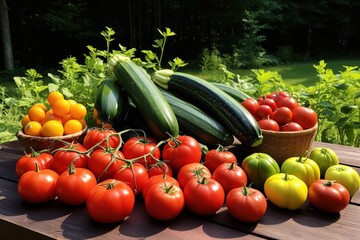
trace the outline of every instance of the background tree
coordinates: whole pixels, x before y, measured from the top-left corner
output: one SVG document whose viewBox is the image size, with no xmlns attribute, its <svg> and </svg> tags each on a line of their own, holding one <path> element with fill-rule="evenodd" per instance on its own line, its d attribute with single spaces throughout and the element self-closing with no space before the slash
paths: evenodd
<svg viewBox="0 0 360 240">
<path fill-rule="evenodd" d="M 9 21 L 8 14 L 8 10 L 6 2 L 6 0 L 0 0 L 0 14 L 1 18 L 0 19 L 2 36 L 3 44 L 4 56 L 5 70 L 13 70 L 14 68 L 13 54 L 12 49 L 11 34 Z"/>
</svg>

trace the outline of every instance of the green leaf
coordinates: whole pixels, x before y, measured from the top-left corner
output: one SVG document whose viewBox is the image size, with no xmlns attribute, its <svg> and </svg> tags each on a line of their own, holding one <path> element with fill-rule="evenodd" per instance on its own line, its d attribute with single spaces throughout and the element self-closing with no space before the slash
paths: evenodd
<svg viewBox="0 0 360 240">
<path fill-rule="evenodd" d="M 341 107 L 341 112 L 345 114 L 349 114 L 350 113 L 356 109 L 358 109 L 358 106 L 354 105 L 347 104 L 347 105 Z"/>
<path fill-rule="evenodd" d="M 340 84 L 336 84 L 332 85 L 337 89 L 342 90 L 347 90 L 350 86 L 348 84 L 342 83 L 338 83 Z"/>
</svg>

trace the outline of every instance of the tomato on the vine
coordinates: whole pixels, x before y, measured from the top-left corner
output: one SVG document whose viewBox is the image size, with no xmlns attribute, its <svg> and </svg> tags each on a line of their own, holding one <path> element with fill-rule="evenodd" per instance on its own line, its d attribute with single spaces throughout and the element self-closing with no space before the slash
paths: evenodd
<svg viewBox="0 0 360 240">
<path fill-rule="evenodd" d="M 237 162 L 237 159 L 235 155 L 227 149 L 221 145 L 219 145 L 216 149 L 212 149 L 207 152 L 204 158 L 204 165 L 209 169 L 212 174 L 218 166 L 223 163 L 228 163 Z"/>
<path fill-rule="evenodd" d="M 105 181 L 103 180 L 114 178 L 114 174 L 118 169 L 124 163 L 121 159 L 125 158 L 121 151 L 119 149 L 115 152 L 108 148 L 106 149 L 98 149 L 92 152 L 88 160 L 88 169 L 93 172 L 93 173 L 98 180 L 99 181 Z"/>
<path fill-rule="evenodd" d="M 148 168 L 148 174 L 150 179 L 151 176 L 160 175 L 164 175 L 164 174 L 168 176 L 173 176 L 173 172 L 171 168 L 168 164 L 161 160 L 158 161 L 158 162 L 152 165 Z"/>
<path fill-rule="evenodd" d="M 184 189 L 184 188 L 188 181 L 192 180 L 193 179 L 201 179 L 205 177 L 207 178 L 211 178 L 212 176 L 211 172 L 206 166 L 201 163 L 197 162 L 198 163 L 190 163 L 183 166 L 179 171 L 177 175 L 177 179 L 181 188 Z"/>
<path fill-rule="evenodd" d="M 125 219 L 132 211 L 134 207 L 135 201 L 135 197 L 133 192 L 131 188 L 124 182 L 113 179 L 109 179 L 104 181 L 97 184 L 91 191 L 86 201 L 86 207 L 87 211 L 91 218 L 98 222 L 105 223 L 113 223 L 121 221 Z"/>
<path fill-rule="evenodd" d="M 83 146 L 87 149 L 89 149 L 93 147 L 98 144 L 99 146 L 96 148 L 100 148 L 100 146 L 104 147 L 105 148 L 109 146 L 113 148 L 114 148 L 118 147 L 121 142 L 120 138 L 116 131 L 114 129 L 106 128 L 92 128 L 87 131 L 83 141 Z"/>
<path fill-rule="evenodd" d="M 169 184 L 173 185 L 180 186 L 179 183 L 176 178 L 166 175 L 154 175 L 156 176 L 149 177 L 144 186 L 142 190 L 142 195 L 145 200 L 148 191 L 152 186 L 158 184 L 166 182 Z"/>
<path fill-rule="evenodd" d="M 202 153 L 201 147 L 198 141 L 194 138 L 190 136 L 184 135 L 179 136 L 170 138 L 163 148 L 162 153 L 162 157 L 164 161 L 169 164 L 169 165 L 173 171 L 178 172 L 181 167 L 189 163 L 199 163 L 201 159 Z"/>
<path fill-rule="evenodd" d="M 123 146 L 122 151 L 126 159 L 132 160 L 136 160 L 136 162 L 140 163 L 146 167 L 156 163 L 159 158 L 160 160 L 160 155 L 161 153 L 159 148 L 157 145 L 158 143 L 156 139 L 152 137 L 136 136 L 127 140 Z M 146 157 L 144 156 L 147 155 Z"/>
<path fill-rule="evenodd" d="M 60 201 L 70 205 L 77 205 L 85 203 L 88 196 L 89 196 L 90 192 L 97 184 L 96 178 L 93 173 L 89 170 L 85 168 L 75 168 L 73 164 L 71 164 L 69 170 L 62 173 L 59 177 L 56 184 L 56 194 Z"/>
<path fill-rule="evenodd" d="M 52 156 L 54 157 L 52 165 L 52 170 L 56 171 L 59 175 L 65 171 L 69 168 L 71 162 L 73 163 L 75 167 L 86 168 L 88 167 L 88 158 L 89 158 L 85 153 L 87 149 L 81 144 L 79 143 L 70 143 L 70 144 L 56 150 L 55 154 Z"/>
<path fill-rule="evenodd" d="M 21 198 L 26 201 L 32 203 L 40 203 L 47 202 L 56 198 L 56 183 L 59 176 L 56 172 L 50 169 L 44 169 L 40 170 L 37 166 L 35 171 L 29 171 L 23 174 L 20 178 L 18 184 L 18 192 Z"/>
<path fill-rule="evenodd" d="M 36 167 L 35 163 L 37 163 L 39 169 L 45 169 L 43 168 L 49 169 L 51 166 L 53 160 L 53 156 L 51 154 L 44 152 L 40 153 L 33 151 L 31 153 L 21 156 L 16 163 L 15 170 L 17 176 L 19 177 L 28 171 L 35 171 Z"/>
<path fill-rule="evenodd" d="M 224 163 L 218 166 L 215 170 L 213 174 L 212 178 L 218 181 L 222 186 L 225 192 L 225 195 L 235 188 L 240 187 L 244 185 L 246 186 L 247 184 L 247 176 L 244 170 L 239 166 L 238 166 L 236 162 L 231 162 L 233 163 Z"/>
<path fill-rule="evenodd" d="M 191 179 L 186 185 L 184 189 L 185 205 L 192 211 L 197 214 L 202 215 L 209 215 L 214 214 L 221 208 L 223 204 L 225 199 L 225 195 L 224 190 L 219 182 L 213 179 L 208 179 L 205 177 L 201 179 Z"/>
<path fill-rule="evenodd" d="M 134 193 L 136 195 L 141 194 L 142 190 L 148 179 L 148 174 L 146 169 L 144 165 L 137 163 L 127 162 L 120 166 L 120 168 L 116 171 L 114 175 L 114 179 L 124 182 L 130 186 Z"/>
<path fill-rule="evenodd" d="M 261 219 L 265 215 L 267 208 L 267 202 L 265 197 L 262 192 L 254 188 L 248 187 L 244 184 L 242 187 L 238 187 L 233 189 L 227 194 L 225 202 L 228 210 L 230 214 L 237 219 L 244 222 L 255 222 Z"/>
<path fill-rule="evenodd" d="M 350 198 L 350 194 L 348 190 L 341 184 L 331 180 L 320 179 L 312 183 L 309 189 L 308 195 L 310 203 L 317 208 L 325 212 L 339 212 L 345 208 L 349 204 Z"/>
<path fill-rule="evenodd" d="M 161 184 L 154 185 L 149 189 L 145 199 L 145 205 L 146 209 L 150 216 L 156 219 L 161 220 L 169 220 L 174 218 L 180 214 L 184 207 L 185 201 L 183 192 L 179 186 L 171 184 L 167 182 L 161 182 Z"/>
</svg>

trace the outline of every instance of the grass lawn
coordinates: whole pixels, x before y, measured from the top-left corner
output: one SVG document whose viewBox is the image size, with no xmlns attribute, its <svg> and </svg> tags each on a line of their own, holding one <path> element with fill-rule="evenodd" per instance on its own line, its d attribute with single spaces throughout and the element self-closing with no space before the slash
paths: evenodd
<svg viewBox="0 0 360 240">
<path fill-rule="evenodd" d="M 315 69 L 312 65 L 318 65 L 319 61 L 314 61 L 303 63 L 297 63 L 282 65 L 271 67 L 264 67 L 263 69 L 271 71 L 277 71 L 282 77 L 287 84 L 292 85 L 303 84 L 301 85 L 308 86 L 313 85 L 314 82 L 317 81 L 317 74 Z M 334 73 L 339 73 L 339 71 L 343 71 L 345 68 L 342 66 L 360 66 L 360 59 L 328 60 L 324 59 L 327 64 L 327 68 L 332 69 Z M 209 80 L 217 73 L 202 73 L 201 71 L 197 70 L 188 69 L 187 72 L 203 78 Z M 246 76 L 255 77 L 255 76 L 250 69 L 243 69 L 239 70 L 229 70 L 241 76 Z"/>
</svg>

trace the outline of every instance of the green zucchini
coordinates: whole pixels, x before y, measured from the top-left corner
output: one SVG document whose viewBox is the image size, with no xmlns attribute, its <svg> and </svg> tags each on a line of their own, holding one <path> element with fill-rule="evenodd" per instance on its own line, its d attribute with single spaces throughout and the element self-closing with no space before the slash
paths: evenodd
<svg viewBox="0 0 360 240">
<path fill-rule="evenodd" d="M 229 95 L 205 80 L 185 73 L 173 72 L 170 70 L 160 70 L 155 72 L 152 79 L 156 83 L 161 87 L 185 99 L 215 118 L 239 140 L 243 145 L 256 146 L 261 145 L 263 137 L 261 130 L 256 120 L 245 108 Z"/>
<path fill-rule="evenodd" d="M 110 123 L 116 129 L 122 122 L 127 114 L 129 107 L 129 99 L 127 94 L 124 90 L 119 84 L 115 78 L 109 78 L 102 81 L 96 91 L 94 104 L 95 114 L 95 119 L 98 125 L 105 123 Z"/>
<path fill-rule="evenodd" d="M 232 97 L 236 100 L 241 103 L 242 102 L 246 100 L 246 99 L 252 97 L 247 94 L 234 87 L 224 84 L 216 82 L 211 82 L 212 84 L 220 89 Z"/>
<path fill-rule="evenodd" d="M 219 144 L 226 146 L 233 144 L 234 138 L 232 134 L 223 126 L 219 122 L 212 118 L 201 110 L 193 105 L 164 90 L 160 90 L 172 108 L 177 118 L 179 124 L 179 128 L 182 133 L 194 137 L 198 141 L 203 144 L 210 146 L 215 146 Z"/>
<path fill-rule="evenodd" d="M 159 89 L 151 79 L 149 74 L 141 67 L 137 65 L 128 58 L 120 55 L 114 55 L 109 62 L 110 63 L 110 67 L 113 71 L 120 85 L 124 88 L 130 98 L 143 117 L 145 121 L 151 130 L 155 137 L 161 140 L 169 138 L 169 134 L 174 137 L 179 136 L 179 126 L 175 115 L 171 107 L 162 94 Z"/>
</svg>

